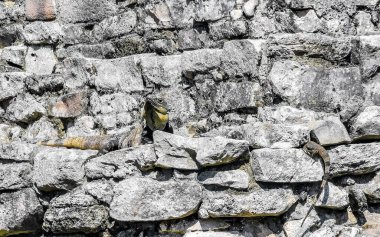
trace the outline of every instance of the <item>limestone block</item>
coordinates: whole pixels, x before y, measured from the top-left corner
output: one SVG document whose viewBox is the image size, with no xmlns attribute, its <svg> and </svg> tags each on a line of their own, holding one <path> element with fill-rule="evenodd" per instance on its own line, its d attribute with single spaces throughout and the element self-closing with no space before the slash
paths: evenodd
<svg viewBox="0 0 380 237">
<path fill-rule="evenodd" d="M 20 94 L 20 95 L 10 101 L 10 103 L 6 110 L 6 117 L 12 121 L 19 122 L 30 123 L 38 119 L 43 115 L 46 114 L 46 110 L 44 104 L 41 103 L 36 100 L 32 95 L 28 94 Z"/>
<path fill-rule="evenodd" d="M 306 108 L 318 111 L 331 112 L 338 110 L 343 122 L 352 117 L 359 109 L 363 100 L 363 88 L 361 82 L 360 70 L 356 67 L 340 68 L 316 68 L 293 61 L 286 60 L 281 62 L 275 62 L 267 79 L 272 83 L 274 92 L 290 105 L 295 106 L 302 106 Z"/>
<path fill-rule="evenodd" d="M 48 192 L 58 190 L 69 190 L 83 183 L 85 175 L 84 165 L 87 160 L 98 154 L 98 151 L 90 150 L 82 150 L 59 148 L 47 148 L 47 147 L 38 152 L 34 158 L 33 173 L 33 181 L 38 189 Z"/>
<path fill-rule="evenodd" d="M 256 8 L 259 4 L 259 0 L 250 0 L 243 4 L 243 10 L 244 14 L 248 17 L 250 17 L 254 16 Z"/>
<path fill-rule="evenodd" d="M 155 181 L 148 178 L 131 178 L 122 181 L 114 186 L 114 197 L 110 205 L 110 217 L 119 221 L 154 221 L 174 219 L 183 218 L 192 214 L 197 211 L 198 205 L 200 204 L 202 196 L 202 188 L 197 182 L 191 181 L 184 182 L 178 181 Z"/>
<path fill-rule="evenodd" d="M 2 91 L 2 93 L 0 93 L 0 101 L 2 101 L 14 97 L 24 90 L 24 86 L 25 78 L 26 78 L 28 74 L 23 73 L 19 72 L 15 72 L 11 73 L 0 73 L 0 91 Z"/>
<path fill-rule="evenodd" d="M 312 139 L 322 146 L 326 146 L 340 144 L 349 143 L 351 140 L 346 128 L 345 127 L 338 117 L 329 117 L 321 121 L 317 121 L 316 123 L 312 125 L 314 127 L 311 131 L 310 135 Z"/>
<path fill-rule="evenodd" d="M 28 48 L 27 54 L 25 60 L 25 68 L 26 72 L 41 75 L 51 74 L 52 73 L 57 62 L 57 60 L 54 53 L 53 48 L 48 46 L 32 46 Z"/>
<path fill-rule="evenodd" d="M 5 60 L 6 62 L 14 64 L 23 68 L 25 65 L 25 59 L 27 48 L 26 46 L 8 46 L 10 47 L 3 48 L 0 54 L 0 59 Z"/>
<path fill-rule="evenodd" d="M 55 22 L 41 22 L 37 21 L 39 22 L 33 22 L 26 25 L 22 34 L 23 37 L 28 44 L 53 44 L 58 43 L 58 42 L 62 37 L 64 33 L 59 23 Z"/>
<path fill-rule="evenodd" d="M 221 56 L 223 51 L 219 49 L 199 49 L 201 50 L 186 51 L 182 54 L 182 58 L 181 63 L 182 72 L 185 76 L 189 78 L 193 78 L 197 73 L 206 73 L 220 66 L 221 62 Z"/>
<path fill-rule="evenodd" d="M 17 190 L 23 188 L 30 187 L 32 183 L 31 182 L 31 173 L 32 167 L 30 164 L 26 163 L 10 163 L 8 164 L 1 164 L 0 167 L 0 190 Z"/>
<path fill-rule="evenodd" d="M 80 232 L 85 233 L 96 233 L 105 229 L 108 217 L 108 212 L 106 207 L 98 204 L 98 203 L 94 198 L 87 194 L 81 189 L 78 189 L 52 199 L 48 208 L 44 216 L 43 229 L 46 231 L 50 231 L 54 233 L 76 233 Z"/>
<path fill-rule="evenodd" d="M 211 185 L 223 187 L 227 187 L 235 189 L 248 189 L 250 178 L 247 172 L 246 172 L 242 170 L 231 170 L 227 171 L 206 171 L 199 173 L 198 177 L 198 181 L 202 184 L 205 185 Z"/>
<path fill-rule="evenodd" d="M 104 40 L 116 37 L 119 37 L 127 34 L 133 30 L 137 23 L 137 17 L 135 12 L 131 10 L 120 14 L 106 18 L 98 25 L 96 25 L 93 32 L 95 36 L 96 37 L 100 39 L 105 39 Z"/>
<path fill-rule="evenodd" d="M 368 143 L 366 144 L 354 144 L 343 146 L 339 146 L 328 150 L 329 155 L 331 159 L 331 163 L 330 172 L 331 176 L 334 177 L 348 174 L 352 174 L 354 175 L 370 173 L 380 169 L 380 143 Z"/>
<path fill-rule="evenodd" d="M 26 161 L 26 162 L 30 161 L 33 157 L 33 153 L 37 150 L 38 146 L 33 144 L 30 144 L 22 142 L 14 142 L 10 143 L 0 143 L 0 158 L 1 160 L 14 161 L 21 162 Z"/>
<path fill-rule="evenodd" d="M 340 188 L 329 182 L 328 182 L 321 193 L 318 200 L 316 204 L 316 206 L 330 209 L 334 209 L 341 210 L 346 208 L 349 204 L 348 194 L 345 190 Z"/>
<path fill-rule="evenodd" d="M 313 182 L 322 180 L 323 172 L 323 163 L 320 158 L 312 158 L 304 153 L 303 149 L 274 149 L 264 148 L 262 149 L 257 149 L 252 151 L 252 155 L 251 162 L 254 176 L 256 181 L 267 182 L 291 183 L 308 182 Z M 319 159 L 320 161 L 316 160 L 314 159 Z"/>
<path fill-rule="evenodd" d="M 226 191 L 215 192 L 211 191 L 206 191 L 203 201 L 199 210 L 199 215 L 201 218 L 230 217 L 248 217 L 271 216 L 278 216 L 284 213 L 297 201 L 297 197 L 288 189 L 272 189 L 264 190 L 258 189 L 260 190 L 254 190 L 248 193 L 234 193 Z"/>
<path fill-rule="evenodd" d="M 42 218 L 43 214 L 43 209 L 41 205 L 35 192 L 30 188 L 14 192 L 9 192 L 0 194 L 0 233 L 7 235 L 7 234 L 11 235 L 25 233 L 32 233 L 36 231 L 40 230 L 40 222 Z"/>
<path fill-rule="evenodd" d="M 355 140 L 376 140 L 380 139 L 380 106 L 369 106 L 364 109 L 358 116 L 354 121 L 351 127 L 351 131 L 352 135 Z"/>
<path fill-rule="evenodd" d="M 208 1 L 204 0 L 197 0 L 196 2 L 195 0 L 195 5 L 194 9 L 195 13 L 194 19 L 197 21 L 201 22 L 216 21 L 224 17 L 229 15 L 229 13 L 233 8 L 235 4 L 234 1 L 222 0 L 212 0 Z"/>
<path fill-rule="evenodd" d="M 42 141 L 53 140 L 58 139 L 62 136 L 64 128 L 64 126 L 61 120 L 54 118 L 50 119 L 44 116 L 30 125 L 28 127 L 22 137 L 25 141 L 27 141 L 31 143 L 36 143 Z"/>
</svg>

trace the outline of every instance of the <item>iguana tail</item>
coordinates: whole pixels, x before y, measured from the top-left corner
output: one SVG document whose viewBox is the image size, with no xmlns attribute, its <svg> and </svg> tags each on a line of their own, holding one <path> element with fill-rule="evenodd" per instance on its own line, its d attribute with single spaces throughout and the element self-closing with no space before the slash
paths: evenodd
<svg viewBox="0 0 380 237">
<path fill-rule="evenodd" d="M 53 147 L 60 147 L 73 148 L 85 150 L 89 149 L 94 150 L 109 150 L 116 149 L 118 146 L 118 139 L 112 136 L 89 136 L 85 137 L 74 137 L 62 139 L 46 141 L 44 142 L 40 142 L 37 144 Z"/>
</svg>

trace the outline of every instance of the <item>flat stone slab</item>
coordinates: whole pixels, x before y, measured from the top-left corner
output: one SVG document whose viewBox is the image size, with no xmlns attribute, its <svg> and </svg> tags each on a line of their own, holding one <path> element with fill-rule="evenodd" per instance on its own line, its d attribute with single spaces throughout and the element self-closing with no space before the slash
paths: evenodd
<svg viewBox="0 0 380 237">
<path fill-rule="evenodd" d="M 21 142 L 13 142 L 11 143 L 0 143 L 0 159 L 4 160 L 21 162 L 24 161 L 29 161 L 34 158 L 33 157 L 33 153 L 37 150 L 39 146 L 32 144 Z"/>
<path fill-rule="evenodd" d="M 202 189 L 201 185 L 193 181 L 157 181 L 147 178 L 131 178 L 122 181 L 114 186 L 114 197 L 110 205 L 110 216 L 117 221 L 128 221 L 132 222 L 137 221 L 156 221 L 183 218 L 196 212 L 201 201 L 202 195 Z"/>
<path fill-rule="evenodd" d="M 88 159 L 97 155 L 99 151 L 89 150 L 83 150 L 59 148 L 46 148 L 38 152 L 34 158 L 33 173 L 33 181 L 36 185 L 38 189 L 45 191 L 64 190 L 70 190 L 82 183 L 85 175 L 84 166 L 85 163 Z"/>
<path fill-rule="evenodd" d="M 227 187 L 235 189 L 248 189 L 249 185 L 250 178 L 248 174 L 248 173 L 243 170 L 229 170 L 227 171 L 205 171 L 199 174 L 198 176 L 198 180 L 201 184 L 206 185 L 212 185 L 216 186 Z"/>
<path fill-rule="evenodd" d="M 323 146 L 328 146 L 333 145 L 350 143 L 351 139 L 345 127 L 338 117 L 329 117 L 322 120 L 319 120 L 315 122 L 312 126 L 314 127 L 310 134 L 311 138 L 319 144 Z"/>
<path fill-rule="evenodd" d="M 328 182 L 322 192 L 315 206 L 331 209 L 343 210 L 344 209 L 349 205 L 349 201 L 348 194 L 345 190 L 340 188 L 333 184 L 329 182 Z"/>
<path fill-rule="evenodd" d="M 208 191 L 204 192 L 204 197 L 199 211 L 199 215 L 201 218 L 230 217 L 249 217 L 272 216 L 278 216 L 286 212 L 297 200 L 297 196 L 293 195 L 292 189 L 271 189 L 265 190 L 259 189 L 261 190 L 255 190 L 248 193 L 237 193 L 225 191 L 216 192 L 214 191 Z"/>
<path fill-rule="evenodd" d="M 256 181 L 266 182 L 287 183 L 312 182 L 321 181 L 324 173 L 322 160 L 319 157 L 313 158 L 309 156 L 301 149 L 289 148 L 291 149 L 274 149 L 264 148 L 262 149 L 257 149 L 252 151 L 251 162 L 254 176 Z"/>
<path fill-rule="evenodd" d="M 172 168 L 188 170 L 197 170 L 201 166 L 203 167 L 208 166 L 212 166 L 230 163 L 240 158 L 245 157 L 249 154 L 248 142 L 244 140 L 237 140 L 220 137 L 211 137 L 191 138 L 158 131 L 153 134 L 154 138 L 155 150 L 158 157 L 156 164 L 156 166 L 167 168 Z"/>
<path fill-rule="evenodd" d="M 157 159 L 156 155 L 154 151 L 153 145 L 144 145 L 139 147 L 123 149 L 107 153 L 107 154 L 94 158 L 87 162 L 85 166 L 86 176 L 92 179 L 109 178 L 119 178 L 117 179 L 125 178 L 128 176 L 140 175 L 142 171 L 146 171 L 154 168 L 154 164 Z"/>
<path fill-rule="evenodd" d="M 26 188 L 16 192 L 6 193 L 0 194 L 0 232 L 2 235 L 4 231 L 5 234 L 26 233 L 32 232 L 40 229 L 40 222 L 42 218 L 43 214 L 43 209 L 34 190 L 30 188 Z"/>
<path fill-rule="evenodd" d="M 369 173 L 373 172 L 380 169 L 380 143 L 376 143 L 356 144 L 347 145 L 343 146 L 339 146 L 328 150 L 329 155 L 331 159 L 330 175 L 333 177 L 345 175 L 349 174 L 353 175 L 357 175 Z"/>
</svg>

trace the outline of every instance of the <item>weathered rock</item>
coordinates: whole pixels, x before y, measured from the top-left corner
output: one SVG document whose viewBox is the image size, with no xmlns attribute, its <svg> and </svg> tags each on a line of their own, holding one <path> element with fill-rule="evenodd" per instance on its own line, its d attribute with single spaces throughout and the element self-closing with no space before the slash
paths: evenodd
<svg viewBox="0 0 380 237">
<path fill-rule="evenodd" d="M 85 172 L 83 167 L 86 161 L 98 154 L 98 151 L 90 150 L 81 151 L 83 150 L 59 148 L 45 148 L 38 152 L 34 157 L 33 176 L 33 181 L 39 189 L 44 191 L 67 190 L 73 189 L 84 181 Z"/>
<path fill-rule="evenodd" d="M 247 172 L 246 172 L 242 170 L 231 170 L 229 171 L 205 171 L 199 174 L 198 177 L 199 182 L 204 185 L 212 185 L 224 187 L 227 187 L 235 189 L 248 189 L 250 178 Z"/>
<path fill-rule="evenodd" d="M 297 11 L 296 14 L 294 24 L 297 30 L 297 32 L 303 32 L 310 33 L 317 32 L 321 27 L 322 22 L 318 17 L 313 9 L 309 9 L 305 10 Z"/>
<path fill-rule="evenodd" d="M 291 190 L 287 189 L 277 189 L 263 190 L 254 190 L 248 193 L 234 193 L 226 191 L 216 192 L 209 191 L 205 192 L 204 198 L 199 211 L 199 215 L 201 218 L 230 217 L 247 217 L 270 216 L 278 216 L 284 213 L 297 201 L 297 197 L 293 195 Z"/>
<path fill-rule="evenodd" d="M 112 200 L 113 196 L 113 185 L 109 182 L 105 180 L 96 180 L 91 182 L 90 182 L 83 185 L 83 189 L 85 190 L 86 194 L 89 194 L 98 200 L 105 203 L 110 204 Z"/>
<path fill-rule="evenodd" d="M 114 92 L 118 91 L 127 92 L 142 91 L 144 88 L 143 82 L 140 70 L 137 65 L 137 58 L 133 56 L 128 57 L 114 59 L 104 60 L 90 60 L 96 72 L 91 76 L 98 91 L 110 91 Z"/>
<path fill-rule="evenodd" d="M 377 172 L 376 176 L 367 183 L 363 185 L 363 190 L 366 196 L 369 203 L 380 203 L 380 174 L 378 173 Z"/>
<path fill-rule="evenodd" d="M 140 171 L 145 171 L 149 170 L 153 168 L 156 161 L 156 155 L 154 151 L 153 145 L 145 145 L 134 148 L 128 148 L 115 151 L 106 154 L 92 159 L 86 163 L 85 168 L 86 172 L 86 176 L 92 179 L 109 178 L 115 178 L 120 179 L 125 178 L 129 176 L 141 175 Z"/>
<path fill-rule="evenodd" d="M 55 0 L 26 0 L 25 3 L 25 13 L 26 19 L 30 21 L 39 20 L 54 20 L 56 17 L 56 7 Z"/>
<path fill-rule="evenodd" d="M 233 40 L 225 43 L 223 49 L 223 53 L 221 57 L 221 68 L 229 78 L 254 78 L 258 76 L 258 63 L 261 58 L 260 52 L 257 51 L 255 45 L 255 40 Z"/>
<path fill-rule="evenodd" d="M 66 131 L 66 135 L 67 137 L 86 136 L 100 135 L 102 134 L 100 130 L 96 127 L 95 120 L 93 117 L 89 116 L 82 116 L 77 118 L 74 122 L 69 124 Z"/>
<path fill-rule="evenodd" d="M 56 22 L 41 22 L 37 21 L 39 22 L 34 22 L 27 25 L 26 25 L 22 34 L 23 37 L 28 44 L 53 44 L 58 43 L 58 42 L 62 37 L 64 33 L 60 25 Z"/>
<path fill-rule="evenodd" d="M 380 106 L 380 74 L 376 74 L 373 78 L 370 79 L 367 83 L 362 86 L 364 86 L 365 96 L 365 100 L 368 104 L 373 105 Z"/>
<path fill-rule="evenodd" d="M 209 36 L 206 31 L 207 30 L 201 29 L 184 29 L 178 32 L 178 43 L 179 49 L 185 50 L 198 49 L 202 48 L 203 45 L 208 45 L 210 42 Z"/>
<path fill-rule="evenodd" d="M 292 183 L 321 181 L 323 174 L 323 161 L 319 162 L 312 158 L 304 153 L 303 149 L 274 149 L 264 148 L 262 149 L 257 149 L 252 151 L 252 155 L 251 162 L 254 176 L 256 181 L 267 182 Z"/>
<path fill-rule="evenodd" d="M 76 233 L 80 232 L 85 233 L 95 233 L 105 229 L 108 216 L 108 212 L 106 207 L 98 204 L 98 203 L 94 198 L 89 195 L 85 194 L 83 190 L 78 189 L 55 198 L 51 200 L 49 207 L 45 213 L 43 227 L 44 231 L 50 231 L 54 233 Z"/>
<path fill-rule="evenodd" d="M 158 85 L 167 87 L 175 85 L 181 83 L 181 61 L 182 55 L 173 55 L 171 56 L 163 56 L 149 57 L 145 57 L 141 59 L 141 63 L 142 75 L 148 85 L 149 86 L 153 87 L 154 85 Z"/>
<path fill-rule="evenodd" d="M 242 139 L 249 141 L 250 145 L 255 148 L 285 148 L 300 147 L 304 144 L 309 140 L 309 135 L 310 129 L 305 124 L 301 125 L 274 124 L 267 122 L 258 122 L 252 123 L 244 124 L 240 126 L 242 133 Z"/>
<path fill-rule="evenodd" d="M 0 143 L 0 159 L 3 160 L 11 161 L 15 161 L 19 162 L 26 161 L 26 162 L 31 161 L 32 157 L 38 146 L 37 145 L 19 142 L 14 142 L 10 143 L 6 143 L 4 144 Z"/>
<path fill-rule="evenodd" d="M 366 107 L 363 112 L 362 111 L 354 121 L 351 127 L 351 132 L 354 139 L 355 140 L 376 140 L 380 139 L 380 106 L 369 106 L 371 107 Z"/>
<path fill-rule="evenodd" d="M 259 83 L 248 81 L 241 82 L 229 82 L 223 83 L 218 86 L 215 98 L 215 107 L 218 112 L 226 112 L 239 110 L 249 110 L 247 111 L 255 110 L 263 105 L 263 90 Z"/>
<path fill-rule="evenodd" d="M 58 59 L 71 58 L 92 58 L 103 59 L 108 58 L 117 57 L 115 54 L 118 49 L 119 48 L 115 48 L 112 42 L 105 42 L 105 43 L 86 45 L 80 44 L 82 45 L 75 45 L 64 48 L 57 49 L 56 54 Z M 125 56 L 127 55 L 123 55 L 121 56 Z"/>
<path fill-rule="evenodd" d="M 348 143 L 351 141 L 350 137 L 345 127 L 342 123 L 339 118 L 335 117 L 331 117 L 329 118 L 325 118 L 325 119 L 321 121 L 317 121 L 313 126 L 314 127 L 310 134 L 311 138 L 319 144 L 323 146 L 327 146 L 332 145 Z"/>
<path fill-rule="evenodd" d="M 229 232 L 217 231 L 209 231 L 203 232 L 205 231 L 197 231 L 195 232 L 189 232 L 184 235 L 184 237 L 243 237 L 245 236 L 236 231 Z"/>
<path fill-rule="evenodd" d="M 28 48 L 27 54 L 25 60 L 25 68 L 26 72 L 41 75 L 51 74 L 52 73 L 57 62 L 54 52 L 52 48 L 53 47 L 43 46 L 32 46 Z"/>
<path fill-rule="evenodd" d="M 224 221 L 221 219 L 206 219 L 192 220 L 188 220 L 184 219 L 177 222 L 168 222 L 168 221 L 160 223 L 160 231 L 164 233 L 178 233 L 185 234 L 186 232 L 203 231 L 209 231 L 222 230 L 226 229 L 230 227 L 229 223 Z"/>
<path fill-rule="evenodd" d="M 0 73 L 0 89 L 3 93 L 0 93 L 0 101 L 2 101 L 14 97 L 23 91 L 25 78 L 27 77 L 27 74 L 18 72 L 13 72 L 15 73 Z"/>
<path fill-rule="evenodd" d="M 11 139 L 11 133 L 10 135 L 11 130 L 11 126 L 6 124 L 0 124 L 0 144 L 5 143 L 9 143 Z M 3 113 L 5 113 L 5 110 L 2 114 L 0 111 L 0 116 L 3 116 Z"/>
<path fill-rule="evenodd" d="M 136 25 L 137 21 L 136 13 L 133 11 L 127 11 L 123 13 L 118 15 L 109 17 L 102 21 L 99 25 L 95 26 L 94 30 L 94 34 L 96 38 L 102 39 L 106 39 L 123 36 L 131 32 Z"/>
<path fill-rule="evenodd" d="M 50 116 L 58 117 L 63 118 L 69 118 L 76 117 L 86 112 L 87 107 L 88 103 L 88 96 L 86 91 L 80 91 L 78 92 L 70 93 L 63 96 L 57 99 L 57 101 L 51 103 L 48 108 L 48 112 Z"/>
<path fill-rule="evenodd" d="M 233 9 L 234 5 L 234 3 L 226 0 L 219 1 L 215 0 L 207 1 L 200 0 L 202 1 L 197 1 L 196 0 L 194 9 L 195 13 L 194 19 L 197 21 L 201 22 L 206 21 L 215 21 L 229 15 L 229 12 Z"/>
<path fill-rule="evenodd" d="M 336 209 L 341 210 L 346 208 L 349 204 L 348 193 L 344 190 L 340 188 L 329 182 L 328 182 L 323 190 L 320 195 L 318 201 L 317 200 L 316 206 L 330 209 Z"/>
<path fill-rule="evenodd" d="M 198 165 L 195 160 L 195 156 L 197 155 L 197 147 L 195 143 L 189 138 L 167 133 L 159 131 L 155 131 L 153 135 L 154 145 L 155 151 L 158 158 L 155 165 L 159 167 L 168 168 L 172 168 L 184 170 L 198 170 Z"/>
<path fill-rule="evenodd" d="M 377 30 L 374 24 L 372 23 L 371 14 L 363 11 L 359 11 L 355 16 L 355 22 L 357 26 L 356 28 L 357 32 L 357 35 L 361 35 L 372 34 L 376 32 Z"/>
<path fill-rule="evenodd" d="M 343 146 L 339 146 L 328 150 L 329 155 L 331 159 L 331 163 L 330 172 L 331 176 L 335 177 L 347 174 L 364 174 L 373 172 L 380 169 L 380 143 L 370 143 L 366 144 L 355 144 Z"/>
<path fill-rule="evenodd" d="M 29 94 L 21 94 L 12 100 L 6 110 L 7 117 L 12 121 L 17 122 L 31 123 L 32 122 L 38 119 L 43 115 L 46 114 L 46 110 L 43 104 L 42 104 L 35 100 L 35 98 Z"/>
<path fill-rule="evenodd" d="M 57 18 L 65 22 L 75 23 L 97 21 L 101 20 L 114 13 L 116 13 L 117 8 L 116 6 L 116 2 L 112 2 L 105 0 L 95 0 L 97 1 L 89 0 L 78 1 L 72 0 L 67 0 L 65 1 L 57 1 L 57 7 L 59 14 Z"/>
<path fill-rule="evenodd" d="M 10 235 L 26 233 L 31 233 L 40 230 L 40 221 L 42 218 L 43 213 L 43 209 L 33 189 L 29 188 L 14 192 L 8 193 L 4 193 L 0 194 L 0 234 L 5 236 Z"/>
<path fill-rule="evenodd" d="M 271 57 L 278 58 L 300 57 L 299 56 L 310 58 L 311 60 L 317 55 L 328 61 L 344 61 L 347 56 L 353 51 L 354 45 L 351 37 L 334 37 L 322 34 L 306 33 L 298 33 L 294 34 L 279 34 L 271 35 L 268 39 L 268 52 Z M 302 27 L 309 27 L 310 25 L 303 24 Z"/>
<path fill-rule="evenodd" d="M 289 106 L 280 106 L 276 107 L 262 107 L 258 109 L 258 118 L 262 121 L 271 123 L 276 124 L 308 124 L 313 123 L 317 120 L 322 119 L 324 114 L 316 112 L 311 110 L 307 110 L 302 108 L 296 108 Z"/>
<path fill-rule="evenodd" d="M 200 49 L 202 50 L 186 51 L 182 54 L 182 58 L 181 63 L 182 72 L 185 76 L 189 78 L 193 78 L 195 74 L 202 73 L 207 73 L 215 69 L 220 66 L 221 62 L 221 56 L 224 50 L 216 49 Z"/>
<path fill-rule="evenodd" d="M 172 134 L 159 131 L 157 131 L 153 134 L 154 138 L 155 149 L 158 159 L 155 166 L 167 168 L 172 168 L 188 170 L 198 170 L 198 164 L 201 166 L 213 166 L 232 162 L 240 158 L 246 157 L 249 153 L 248 142 L 243 140 L 236 140 L 219 137 L 211 138 L 212 137 L 196 138 L 188 138 Z"/>
<path fill-rule="evenodd" d="M 41 141 L 45 141 L 58 139 L 62 137 L 64 129 L 64 126 L 61 120 L 54 118 L 50 119 L 46 117 L 42 117 L 31 125 L 29 125 L 22 137 L 25 141 L 32 143 L 36 143 Z"/>
<path fill-rule="evenodd" d="M 110 205 L 110 217 L 119 221 L 156 221 L 182 218 L 190 215 L 197 211 L 198 205 L 200 204 L 202 196 L 202 189 L 200 185 L 193 181 L 182 182 L 180 181 L 164 181 L 160 182 L 145 178 L 130 178 L 132 179 L 127 179 L 115 185 L 114 190 L 114 197 Z"/>
<path fill-rule="evenodd" d="M 16 65 L 22 68 L 25 66 L 25 59 L 27 48 L 26 46 L 12 46 L 4 48 L 3 48 L 0 54 L 0 59 L 4 60 L 9 63 Z"/>
<path fill-rule="evenodd" d="M 363 77 L 365 78 L 369 78 L 376 74 L 377 71 L 380 66 L 380 60 L 379 62 L 380 54 L 380 45 L 379 41 L 380 37 L 379 35 L 372 35 L 370 36 L 360 36 L 359 39 L 360 43 L 359 47 L 360 53 L 361 66 L 363 71 Z"/>
<path fill-rule="evenodd" d="M 62 76 L 58 74 L 44 75 L 37 75 L 33 74 L 35 75 L 31 75 L 26 78 L 25 83 L 26 87 L 30 93 L 35 94 L 41 95 L 45 93 L 46 92 L 53 92 L 61 90 L 63 87 L 64 81 Z"/>
<path fill-rule="evenodd" d="M 110 129 L 121 127 L 132 124 L 140 115 L 139 111 L 141 103 L 141 98 L 128 94 L 123 93 L 119 93 L 99 95 L 100 94 L 93 92 L 90 97 L 90 114 L 94 116 L 99 124 L 101 124 L 103 128 Z"/>
<path fill-rule="evenodd" d="M 32 183 L 31 182 L 31 175 L 32 167 L 30 164 L 26 163 L 13 163 L 15 164 L 9 163 L 11 164 L 1 164 L 0 167 L 0 190 L 17 190 L 23 188 L 30 187 Z"/>
<path fill-rule="evenodd" d="M 235 21 L 224 21 L 222 20 L 214 23 L 210 23 L 209 28 L 210 26 L 210 36 L 215 40 L 237 38 L 245 35 L 247 31 L 247 27 L 246 22 L 241 20 Z"/>
<path fill-rule="evenodd" d="M 340 115 L 345 122 L 356 113 L 363 100 L 363 89 L 361 83 L 360 69 L 356 67 L 342 68 L 323 68 L 319 69 L 311 66 L 303 65 L 294 61 L 284 61 L 282 62 L 275 62 L 268 78 L 272 85 L 275 93 L 292 106 L 301 106 L 318 111 L 331 112 L 338 110 Z"/>
<path fill-rule="evenodd" d="M 244 3 L 243 7 L 243 11 L 244 13 L 247 17 L 251 17 L 254 16 L 255 10 L 259 3 L 259 1 L 257 0 L 250 0 L 245 3 Z"/>
</svg>

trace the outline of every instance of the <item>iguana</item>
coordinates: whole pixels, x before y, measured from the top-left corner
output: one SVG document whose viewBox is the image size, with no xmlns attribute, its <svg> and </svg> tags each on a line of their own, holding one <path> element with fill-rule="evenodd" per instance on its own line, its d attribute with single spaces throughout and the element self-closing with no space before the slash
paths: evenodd
<svg viewBox="0 0 380 237">
<path fill-rule="evenodd" d="M 85 136 L 81 137 L 71 137 L 62 139 L 40 142 L 37 144 L 54 147 L 61 147 L 82 149 L 84 150 L 89 149 L 105 151 L 108 151 L 137 146 L 143 143 L 153 140 L 153 131 L 158 130 L 162 130 L 173 134 L 173 130 L 169 123 L 169 111 L 167 103 L 162 98 L 149 96 L 146 100 L 144 106 L 142 117 L 144 118 L 140 123 L 136 124 L 130 132 L 112 135 Z"/>
<path fill-rule="evenodd" d="M 311 206 L 306 214 L 306 215 L 302 221 L 301 226 L 302 226 L 304 222 L 315 205 L 326 184 L 329 177 L 330 171 L 330 158 L 327 152 L 324 147 L 315 142 L 311 141 L 308 141 L 303 147 L 304 152 L 310 156 L 313 157 L 318 154 L 322 159 L 324 163 L 324 174 L 320 188 L 319 192 L 318 193 L 313 201 Z"/>
</svg>

